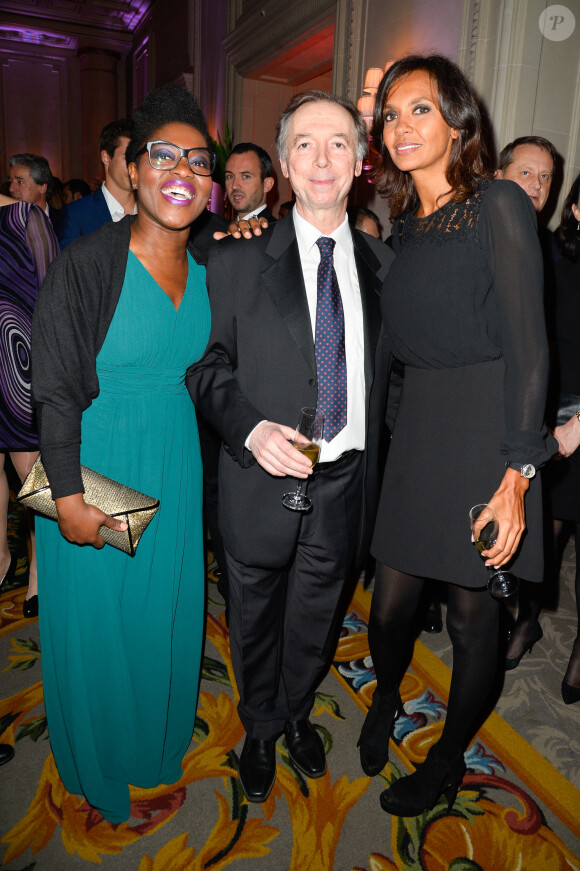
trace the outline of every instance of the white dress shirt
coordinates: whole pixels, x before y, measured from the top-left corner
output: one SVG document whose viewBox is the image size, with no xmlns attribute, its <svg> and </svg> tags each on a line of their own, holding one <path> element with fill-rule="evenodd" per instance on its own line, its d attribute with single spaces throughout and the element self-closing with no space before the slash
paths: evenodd
<svg viewBox="0 0 580 871">
<path fill-rule="evenodd" d="M 236 218 L 236 221 L 244 220 L 248 220 L 253 217 L 257 217 L 260 213 L 266 209 L 267 204 L 265 203 L 260 206 L 254 210 L 242 216 L 238 214 Z"/>
<path fill-rule="evenodd" d="M 110 192 L 107 188 L 105 182 L 103 182 L 101 188 L 103 194 L 113 222 L 118 222 L 126 215 L 123 207 Z M 137 205 L 135 202 L 133 214 L 137 214 Z"/>
<path fill-rule="evenodd" d="M 343 305 L 345 329 L 345 349 L 347 372 L 347 424 L 330 442 L 322 441 L 320 462 L 334 461 L 343 453 L 352 449 L 363 450 L 365 446 L 365 388 L 364 365 L 364 331 L 362 305 L 351 230 L 346 215 L 344 222 L 327 237 L 335 239 L 334 256 L 334 265 Z M 298 214 L 294 205 L 293 217 L 314 337 L 316 328 L 317 288 L 317 273 L 320 260 L 320 252 L 316 242 L 324 234 Z"/>
</svg>

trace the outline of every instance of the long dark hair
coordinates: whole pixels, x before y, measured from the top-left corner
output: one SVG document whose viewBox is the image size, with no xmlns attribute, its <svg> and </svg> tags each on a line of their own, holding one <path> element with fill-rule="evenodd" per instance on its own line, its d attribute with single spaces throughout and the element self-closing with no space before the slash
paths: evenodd
<svg viewBox="0 0 580 871">
<path fill-rule="evenodd" d="M 392 219 L 418 206 L 419 201 L 411 174 L 400 170 L 395 166 L 383 141 L 383 107 L 395 83 L 415 71 L 420 70 L 427 72 L 437 90 L 438 107 L 445 122 L 458 131 L 458 138 L 453 140 L 446 175 L 453 202 L 461 202 L 475 192 L 481 179 L 494 176 L 489 153 L 482 138 L 482 125 L 481 114 L 474 90 L 459 67 L 447 58 L 440 55 L 423 56 L 411 55 L 393 63 L 384 76 L 376 94 L 373 123 L 371 131 L 373 147 L 380 157 L 380 163 L 376 168 L 374 175 L 377 182 L 377 190 L 387 198 Z"/>
<path fill-rule="evenodd" d="M 580 256 L 580 231 L 578 228 L 579 221 L 574 217 L 572 210 L 572 205 L 578 205 L 580 198 L 580 173 L 574 181 L 563 207 L 560 222 L 555 232 L 556 241 L 563 256 L 575 262 Z"/>
</svg>

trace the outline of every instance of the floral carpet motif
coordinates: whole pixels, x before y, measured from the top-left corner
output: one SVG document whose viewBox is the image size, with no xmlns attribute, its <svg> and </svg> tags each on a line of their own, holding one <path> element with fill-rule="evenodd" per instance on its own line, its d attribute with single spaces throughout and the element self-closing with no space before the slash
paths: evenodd
<svg viewBox="0 0 580 871">
<path fill-rule="evenodd" d="M 81 797 L 69 794 L 63 787 L 50 752 L 43 706 L 38 623 L 22 616 L 27 564 L 26 553 L 19 558 L 16 576 L 0 590 L 0 665 L 3 683 L 0 704 L 0 742 L 15 743 L 16 757 L 0 770 L 0 858 L 8 871 L 66 871 L 94 866 L 135 871 L 191 871 L 232 868 L 242 871 L 388 871 L 395 869 L 438 871 L 552 871 L 579 868 L 580 792 L 495 713 L 488 718 L 466 755 L 467 773 L 450 814 L 443 799 L 417 818 L 401 819 L 384 815 L 377 800 L 382 789 L 420 762 L 443 728 L 450 671 L 418 640 L 413 661 L 400 689 L 406 711 L 396 722 L 389 763 L 381 775 L 372 780 L 362 775 L 355 743 L 376 682 L 367 646 L 368 595 L 359 584 L 345 619 L 332 670 L 320 688 L 312 720 L 324 741 L 329 763 L 324 778 L 306 780 L 289 760 L 284 740 L 277 742 L 277 782 L 264 805 L 247 804 L 236 773 L 244 733 L 236 712 L 237 700 L 223 610 L 210 572 L 205 658 L 195 731 L 178 784 L 131 791 L 132 815 L 128 822 L 112 826 Z M 22 550 L 17 518 L 10 547 Z"/>
</svg>

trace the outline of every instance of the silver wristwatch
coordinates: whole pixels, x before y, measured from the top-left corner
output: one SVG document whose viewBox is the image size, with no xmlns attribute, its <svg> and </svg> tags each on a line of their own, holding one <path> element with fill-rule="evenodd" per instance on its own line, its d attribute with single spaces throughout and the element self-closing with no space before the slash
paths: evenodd
<svg viewBox="0 0 580 871">
<path fill-rule="evenodd" d="M 522 477 L 529 479 L 533 478 L 536 474 L 536 470 L 533 464 L 527 463 L 519 467 L 520 475 Z"/>
<path fill-rule="evenodd" d="M 506 462 L 506 468 L 511 468 L 520 473 L 520 476 L 529 479 L 533 478 L 536 474 L 536 469 L 534 465 L 530 463 L 526 463 L 522 465 L 515 462 L 511 463 Z"/>
</svg>

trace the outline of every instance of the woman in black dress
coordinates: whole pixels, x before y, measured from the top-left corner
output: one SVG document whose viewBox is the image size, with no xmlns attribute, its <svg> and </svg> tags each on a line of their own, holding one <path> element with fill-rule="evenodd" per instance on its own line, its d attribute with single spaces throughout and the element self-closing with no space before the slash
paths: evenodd
<svg viewBox="0 0 580 871">
<path fill-rule="evenodd" d="M 380 796 L 383 809 L 396 815 L 413 816 L 432 806 L 443 793 L 451 806 L 465 770 L 463 755 L 495 680 L 498 650 L 498 602 L 488 594 L 486 565 L 508 566 L 517 575 L 538 583 L 542 578 L 541 498 L 539 476 L 531 477 L 557 447 L 543 426 L 548 366 L 542 295 L 542 263 L 533 208 L 526 194 L 513 182 L 493 181 L 488 157 L 482 144 L 480 113 L 471 87 L 458 67 L 442 56 L 406 58 L 391 65 L 377 92 L 372 136 L 380 156 L 379 189 L 387 197 L 394 222 L 393 237 L 396 256 L 382 293 L 385 351 L 405 364 L 405 378 L 386 468 L 372 547 L 377 567 L 369 627 L 369 643 L 378 685 L 359 740 L 362 768 L 368 775 L 378 774 L 388 759 L 388 737 L 401 705 L 398 687 L 406 661 L 411 626 L 425 577 L 449 583 L 447 625 L 453 646 L 453 672 L 446 720 L 442 736 L 415 773 L 396 782 Z M 488 501 L 499 519 L 498 542 L 480 558 L 471 541 L 468 514 L 471 505 Z"/>
</svg>

